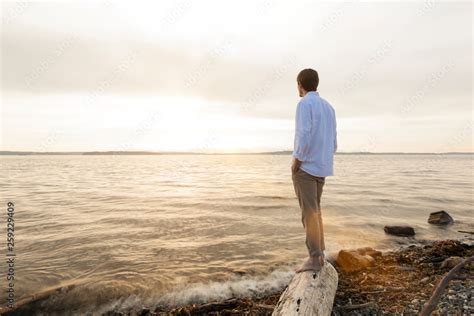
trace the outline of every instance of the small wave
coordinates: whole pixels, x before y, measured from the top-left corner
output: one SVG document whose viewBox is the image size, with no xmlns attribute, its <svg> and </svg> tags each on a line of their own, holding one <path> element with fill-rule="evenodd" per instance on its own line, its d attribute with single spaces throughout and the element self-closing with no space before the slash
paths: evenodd
<svg viewBox="0 0 474 316">
<path fill-rule="evenodd" d="M 238 276 L 226 281 L 205 283 L 201 282 L 192 284 L 184 284 L 176 288 L 170 292 L 155 298 L 144 299 L 134 295 L 114 301 L 104 305 L 99 309 L 101 314 L 111 311 L 125 311 L 136 310 L 145 306 L 154 310 L 159 306 L 167 308 L 171 308 L 183 305 L 204 303 L 212 301 L 219 301 L 235 297 L 241 298 L 248 297 L 259 297 L 272 294 L 282 290 L 288 285 L 295 273 L 291 268 L 275 270 L 269 274 L 262 276 Z"/>
<path fill-rule="evenodd" d="M 186 285 L 182 288 L 176 290 L 161 297 L 157 303 L 172 307 L 177 305 L 198 303 L 202 303 L 214 300 L 222 300 L 234 297 L 252 297 L 271 294 L 282 289 L 287 286 L 294 274 L 293 270 L 276 270 L 271 273 L 263 277 L 252 277 L 244 276 L 231 280 L 223 282 L 197 283 L 192 286 Z"/>
<path fill-rule="evenodd" d="M 456 200 L 451 198 L 446 197 L 442 197 L 424 196 L 414 196 L 413 195 L 412 200 L 420 200 L 428 202 L 445 203 L 453 203 L 457 202 Z"/>
<path fill-rule="evenodd" d="M 272 199 L 279 200 L 293 200 L 293 196 L 290 197 L 288 196 L 269 195 L 257 195 L 253 197 L 257 199 L 269 199 L 274 200 Z"/>
</svg>

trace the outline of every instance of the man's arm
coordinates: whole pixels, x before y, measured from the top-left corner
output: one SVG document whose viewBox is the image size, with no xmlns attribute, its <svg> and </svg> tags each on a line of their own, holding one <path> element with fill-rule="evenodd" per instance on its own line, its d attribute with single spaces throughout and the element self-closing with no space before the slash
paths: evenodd
<svg viewBox="0 0 474 316">
<path fill-rule="evenodd" d="M 302 162 L 296 158 L 293 158 L 292 167 L 291 166 L 292 172 L 297 172 L 300 167 Z"/>
<path fill-rule="evenodd" d="M 337 121 L 335 117 L 334 122 L 334 154 L 337 150 L 338 145 L 337 142 Z"/>
<path fill-rule="evenodd" d="M 311 128 L 311 115 L 309 105 L 303 99 L 298 103 L 296 113 L 295 136 L 294 149 L 292 154 L 293 158 L 292 171 L 295 172 L 299 169 L 300 166 L 303 161 L 307 160 L 307 156 L 309 147 L 309 139 Z"/>
</svg>

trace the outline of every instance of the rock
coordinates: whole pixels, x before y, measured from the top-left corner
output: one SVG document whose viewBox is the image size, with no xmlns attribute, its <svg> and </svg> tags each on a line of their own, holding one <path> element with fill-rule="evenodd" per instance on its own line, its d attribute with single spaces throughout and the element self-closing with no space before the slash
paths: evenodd
<svg viewBox="0 0 474 316">
<path fill-rule="evenodd" d="M 374 265 L 376 260 L 371 256 L 366 254 L 361 254 L 356 250 L 340 250 L 336 261 L 337 265 L 345 272 L 353 272 L 361 270 Z"/>
<path fill-rule="evenodd" d="M 429 257 L 431 258 L 427 258 L 426 260 L 431 262 L 434 263 L 439 263 L 444 261 L 445 259 L 445 257 Z"/>
<path fill-rule="evenodd" d="M 428 218 L 428 223 L 432 224 L 441 225 L 446 225 L 454 222 L 453 218 L 445 211 L 443 210 L 439 211 L 430 213 L 429 220 Z"/>
<path fill-rule="evenodd" d="M 416 268 L 415 267 L 407 266 L 399 266 L 400 270 L 407 271 L 416 271 Z"/>
<path fill-rule="evenodd" d="M 464 259 L 458 256 L 453 256 L 448 258 L 447 258 L 442 262 L 441 267 L 442 268 L 447 268 L 451 269 L 463 260 Z"/>
<path fill-rule="evenodd" d="M 424 278 L 420 280 L 420 283 L 425 283 L 429 282 L 430 278 L 427 276 L 428 277 L 424 277 Z"/>
<path fill-rule="evenodd" d="M 390 234 L 398 236 L 411 236 L 415 235 L 415 232 L 413 227 L 409 226 L 387 226 L 387 224 L 384 228 L 384 231 L 388 234 Z"/>
</svg>

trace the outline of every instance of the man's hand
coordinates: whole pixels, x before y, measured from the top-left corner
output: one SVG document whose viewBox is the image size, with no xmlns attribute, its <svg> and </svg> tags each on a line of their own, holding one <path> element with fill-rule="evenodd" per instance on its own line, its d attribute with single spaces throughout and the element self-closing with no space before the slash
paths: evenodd
<svg viewBox="0 0 474 316">
<path fill-rule="evenodd" d="M 297 160 L 299 159 L 293 158 L 293 160 L 292 164 L 291 169 L 293 173 L 297 172 L 301 165 L 301 161 Z"/>
</svg>

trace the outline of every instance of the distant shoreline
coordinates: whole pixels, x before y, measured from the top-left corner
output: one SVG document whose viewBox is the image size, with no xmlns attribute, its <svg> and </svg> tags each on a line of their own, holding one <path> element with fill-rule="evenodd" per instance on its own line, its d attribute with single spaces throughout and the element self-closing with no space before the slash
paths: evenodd
<svg viewBox="0 0 474 316">
<path fill-rule="evenodd" d="M 267 152 L 227 153 L 217 152 L 213 153 L 191 152 L 163 152 L 141 151 L 101 151 L 79 152 L 41 152 L 19 151 L 0 151 L 0 156 L 14 156 L 37 155 L 291 155 L 293 151 L 277 151 Z M 474 155 L 474 152 L 454 152 L 432 153 L 419 153 L 397 152 L 383 152 L 379 153 L 375 152 L 336 152 L 336 155 Z"/>
</svg>

